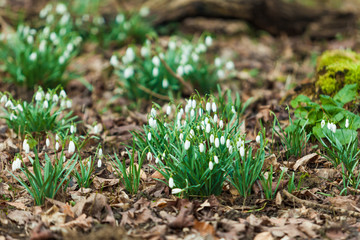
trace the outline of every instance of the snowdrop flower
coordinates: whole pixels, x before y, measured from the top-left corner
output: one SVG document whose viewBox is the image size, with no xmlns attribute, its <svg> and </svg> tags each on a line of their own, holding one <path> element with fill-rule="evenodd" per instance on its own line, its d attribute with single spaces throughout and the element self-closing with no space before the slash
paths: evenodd
<svg viewBox="0 0 360 240">
<path fill-rule="evenodd" d="M 321 123 L 321 127 L 322 129 L 325 125 L 325 120 L 322 120 Z"/>
<path fill-rule="evenodd" d="M 154 66 L 159 67 L 160 65 L 160 58 L 158 56 L 154 56 L 152 59 L 152 62 Z"/>
<path fill-rule="evenodd" d="M 213 121 L 216 123 L 218 121 L 218 117 L 216 113 L 213 118 Z"/>
<path fill-rule="evenodd" d="M 205 42 L 206 46 L 211 46 L 213 41 L 213 40 L 211 36 L 207 36 L 205 39 Z"/>
<path fill-rule="evenodd" d="M 233 147 L 231 145 L 229 148 L 229 153 L 232 154 L 233 152 Z"/>
<path fill-rule="evenodd" d="M 147 17 L 150 13 L 150 11 L 148 7 L 142 7 L 139 12 L 140 16 L 143 17 Z"/>
<path fill-rule="evenodd" d="M 121 23 L 125 20 L 125 16 L 122 14 L 118 14 L 116 17 L 116 23 Z"/>
<path fill-rule="evenodd" d="M 135 54 L 134 50 L 130 47 L 128 48 L 127 48 L 126 52 L 124 58 L 125 56 L 125 59 L 123 58 L 124 63 L 129 63 L 133 62 L 133 61 L 135 58 Z"/>
<path fill-rule="evenodd" d="M 3 95 L 0 100 L 1 103 L 6 103 L 7 101 L 7 96 L 5 95 Z"/>
<path fill-rule="evenodd" d="M 174 41 L 169 41 L 168 46 L 169 49 L 171 50 L 175 50 L 176 46 L 176 42 Z"/>
<path fill-rule="evenodd" d="M 15 158 L 17 159 L 12 163 L 12 171 L 14 172 L 19 169 L 21 168 L 21 160 L 19 158 Z"/>
<path fill-rule="evenodd" d="M 233 105 L 231 109 L 232 113 L 236 114 L 236 111 L 234 106 Z"/>
<path fill-rule="evenodd" d="M 158 156 L 155 160 L 155 163 L 158 164 L 160 160 Z"/>
<path fill-rule="evenodd" d="M 227 70 L 233 70 L 234 68 L 235 67 L 233 62 L 232 61 L 228 61 L 225 66 Z"/>
<path fill-rule="evenodd" d="M 227 139 L 226 142 L 226 146 L 228 149 L 231 145 L 231 143 L 230 139 Z"/>
<path fill-rule="evenodd" d="M 256 138 L 256 142 L 259 143 L 260 143 L 260 135 L 257 135 Z"/>
<path fill-rule="evenodd" d="M 174 194 L 172 195 L 177 194 L 183 191 L 183 190 L 179 188 L 175 188 L 171 190 L 173 191 L 170 193 Z"/>
<path fill-rule="evenodd" d="M 225 76 L 225 72 L 221 69 L 220 68 L 217 72 L 217 74 L 218 78 L 223 79 Z"/>
<path fill-rule="evenodd" d="M 153 67 L 152 73 L 153 77 L 158 77 L 159 73 L 159 70 L 156 66 L 154 69 Z"/>
<path fill-rule="evenodd" d="M 194 98 L 191 103 L 192 108 L 196 108 L 196 100 Z"/>
<path fill-rule="evenodd" d="M 150 114 L 152 117 L 156 117 L 157 113 L 156 109 L 154 108 L 152 108 L 150 112 Z"/>
<path fill-rule="evenodd" d="M 213 143 L 214 141 L 214 136 L 215 135 L 211 134 L 210 139 L 210 143 Z"/>
<path fill-rule="evenodd" d="M 55 32 L 51 32 L 50 35 L 50 40 L 53 42 L 55 42 L 57 38 L 57 36 Z"/>
<path fill-rule="evenodd" d="M 167 79 L 168 78 L 164 78 L 162 82 L 162 87 L 166 89 L 169 85 L 169 83 Z"/>
<path fill-rule="evenodd" d="M 219 138 L 216 138 L 215 141 L 215 147 L 218 148 L 220 144 L 219 142 Z"/>
<path fill-rule="evenodd" d="M 217 107 L 214 101 L 212 104 L 212 111 L 215 112 L 217 111 Z"/>
<path fill-rule="evenodd" d="M 222 129 L 224 126 L 223 120 L 220 120 L 219 125 L 220 128 Z"/>
<path fill-rule="evenodd" d="M 224 145 L 225 143 L 225 137 L 223 136 L 221 136 L 220 141 L 221 145 Z"/>
<path fill-rule="evenodd" d="M 215 58 L 214 62 L 215 66 L 219 68 L 221 65 L 221 59 L 217 57 L 218 58 Z"/>
<path fill-rule="evenodd" d="M 67 47 L 67 51 L 69 52 L 72 52 L 74 49 L 74 45 L 72 43 L 68 43 L 66 49 Z"/>
<path fill-rule="evenodd" d="M 243 145 L 242 144 L 239 150 L 241 157 L 244 157 L 245 155 L 245 149 Z"/>
<path fill-rule="evenodd" d="M 215 154 L 214 159 L 215 164 L 218 164 L 219 162 L 219 160 L 217 156 Z"/>
<path fill-rule="evenodd" d="M 10 120 L 13 121 L 11 120 L 17 119 L 17 115 L 16 117 L 14 114 L 13 112 L 10 116 Z"/>
<path fill-rule="evenodd" d="M 11 108 L 15 107 L 14 106 L 11 100 L 8 100 L 5 105 L 6 108 L 10 107 Z"/>
<path fill-rule="evenodd" d="M 348 128 L 349 126 L 349 119 L 346 119 L 345 124 L 345 128 Z"/>
<path fill-rule="evenodd" d="M 48 101 L 46 99 L 43 103 L 43 108 L 46 109 L 48 108 Z"/>
<path fill-rule="evenodd" d="M 191 117 L 193 118 L 195 116 L 195 112 L 194 109 L 191 109 L 190 114 Z"/>
<path fill-rule="evenodd" d="M 183 140 L 183 133 L 180 133 L 179 138 L 182 143 Z"/>
<path fill-rule="evenodd" d="M 334 133 L 336 133 L 336 128 L 337 128 L 335 124 L 333 122 L 331 125 L 331 131 Z"/>
<path fill-rule="evenodd" d="M 68 153 L 71 154 L 75 152 L 75 145 L 73 141 L 71 140 L 69 143 L 68 149 Z"/>
<path fill-rule="evenodd" d="M 169 179 L 169 187 L 172 188 L 175 186 L 174 181 L 174 180 L 171 176 Z"/>
<path fill-rule="evenodd" d="M 28 45 L 29 43 L 30 45 L 33 44 L 34 40 L 34 37 L 31 35 L 30 34 L 27 38 Z"/>
<path fill-rule="evenodd" d="M 46 147 L 48 148 L 50 145 L 50 141 L 48 137 L 46 140 Z"/>
<path fill-rule="evenodd" d="M 102 164 L 102 162 L 100 158 L 97 163 L 97 167 L 100 168 L 101 168 Z"/>
<path fill-rule="evenodd" d="M 124 71 L 124 77 L 127 79 L 133 76 L 134 74 L 134 70 L 132 66 L 127 67 Z"/>
<path fill-rule="evenodd" d="M 212 170 L 213 170 L 213 168 L 214 166 L 212 161 L 210 161 L 209 164 L 209 169 Z"/>
<path fill-rule="evenodd" d="M 66 106 L 67 108 L 71 108 L 72 106 L 72 101 L 71 100 L 67 100 L 66 102 Z"/>
<path fill-rule="evenodd" d="M 110 59 L 110 63 L 113 67 L 117 67 L 119 64 L 119 63 L 118 59 L 116 55 L 112 55 L 112 57 Z"/>
<path fill-rule="evenodd" d="M 55 150 L 58 151 L 60 147 L 59 142 L 56 142 L 55 146 Z"/>
<path fill-rule="evenodd" d="M 188 140 L 186 140 L 184 146 L 185 150 L 188 150 L 190 147 L 190 141 Z"/>
<path fill-rule="evenodd" d="M 53 102 L 57 103 L 59 100 L 59 98 L 57 94 L 54 94 L 53 98 L 52 99 Z"/>
<path fill-rule="evenodd" d="M 200 107 L 198 111 L 199 113 L 200 118 L 201 117 L 203 113 L 203 109 L 201 108 Z"/>
<path fill-rule="evenodd" d="M 59 139 L 59 137 L 56 133 L 55 138 L 55 140 L 58 141 Z"/>
<path fill-rule="evenodd" d="M 37 58 L 37 54 L 38 53 L 34 52 L 30 54 L 29 58 L 31 61 L 35 61 Z"/>
<path fill-rule="evenodd" d="M 24 149 L 25 153 L 29 153 L 30 151 L 30 147 L 26 138 L 23 142 L 23 151 Z"/>
<path fill-rule="evenodd" d="M 193 54 L 191 55 L 192 59 L 195 63 L 198 62 L 199 58 L 199 55 L 195 53 L 191 53 Z"/>
<path fill-rule="evenodd" d="M 151 141 L 152 138 L 151 133 L 150 131 L 147 136 L 149 142 L 150 141 Z"/>
<path fill-rule="evenodd" d="M 200 143 L 199 146 L 199 150 L 202 154 L 203 151 L 204 153 L 205 147 L 203 143 Z"/>
<path fill-rule="evenodd" d="M 19 104 L 15 107 L 21 112 L 23 112 L 23 107 Z"/>
<path fill-rule="evenodd" d="M 147 160 L 150 161 L 152 160 L 152 156 L 151 152 L 148 152 L 147 155 Z"/>
<path fill-rule="evenodd" d="M 184 68 L 181 64 L 177 69 L 176 72 L 179 76 L 183 76 L 184 72 Z"/>
<path fill-rule="evenodd" d="M 59 13 L 57 14 L 62 15 L 67 12 L 67 8 L 65 4 L 61 3 L 58 3 L 56 7 L 56 13 Z"/>
<path fill-rule="evenodd" d="M 62 98 L 66 98 L 66 96 L 67 96 L 65 91 L 63 90 L 61 90 L 60 93 L 60 97 Z"/>
<path fill-rule="evenodd" d="M 43 39 L 43 41 L 42 39 L 39 45 L 39 52 L 45 52 L 46 48 L 46 44 L 47 44 L 46 40 Z"/>
<path fill-rule="evenodd" d="M 166 114 L 169 115 L 171 114 L 171 107 L 169 104 L 166 109 Z"/>
<path fill-rule="evenodd" d="M 149 47 L 143 46 L 140 51 L 140 53 L 142 57 L 145 57 L 149 56 L 150 53 L 148 48 Z"/>
<path fill-rule="evenodd" d="M 99 129 L 98 125 L 95 125 L 93 129 L 94 133 L 94 134 L 98 134 L 99 133 Z"/>
<path fill-rule="evenodd" d="M 327 123 L 327 127 L 330 131 L 332 126 L 330 122 Z"/>
<path fill-rule="evenodd" d="M 184 70 L 185 74 L 188 74 L 193 71 L 193 67 L 190 65 L 188 64 L 184 66 Z"/>
<path fill-rule="evenodd" d="M 149 120 L 149 126 L 153 128 L 156 128 L 157 127 L 157 123 L 156 120 L 151 117 Z"/>
<path fill-rule="evenodd" d="M 206 125 L 206 133 L 210 133 L 211 129 L 211 127 L 209 123 L 207 124 Z"/>
<path fill-rule="evenodd" d="M 102 157 L 103 155 L 103 151 L 101 147 L 98 152 L 98 157 Z"/>
<path fill-rule="evenodd" d="M 60 65 L 64 64 L 66 59 L 65 58 L 64 56 L 60 56 L 58 60 L 58 61 Z"/>
<path fill-rule="evenodd" d="M 190 138 L 194 137 L 195 135 L 194 131 L 195 130 L 191 129 L 189 134 Z"/>
</svg>

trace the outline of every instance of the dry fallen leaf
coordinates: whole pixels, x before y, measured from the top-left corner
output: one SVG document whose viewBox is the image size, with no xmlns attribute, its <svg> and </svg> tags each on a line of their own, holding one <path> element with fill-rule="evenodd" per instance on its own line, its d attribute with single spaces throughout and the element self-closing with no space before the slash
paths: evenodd
<svg viewBox="0 0 360 240">
<path fill-rule="evenodd" d="M 199 232 L 202 236 L 206 236 L 208 235 L 215 236 L 215 230 L 213 226 L 209 223 L 208 222 L 204 222 L 198 221 L 195 218 L 193 228 Z"/>
<path fill-rule="evenodd" d="M 293 170 L 296 171 L 300 166 L 304 166 L 305 165 L 310 161 L 314 161 L 319 158 L 319 155 L 316 153 L 313 153 L 309 154 L 297 160 L 293 167 Z"/>
</svg>

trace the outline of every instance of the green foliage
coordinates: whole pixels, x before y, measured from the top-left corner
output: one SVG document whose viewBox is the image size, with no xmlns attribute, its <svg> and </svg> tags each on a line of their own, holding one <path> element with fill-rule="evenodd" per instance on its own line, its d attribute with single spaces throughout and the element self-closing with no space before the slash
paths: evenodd
<svg viewBox="0 0 360 240">
<path fill-rule="evenodd" d="M 360 127 L 360 117 L 344 108 L 344 105 L 357 99 L 357 84 L 351 84 L 351 85 L 347 85 L 332 97 L 325 95 L 320 95 L 320 104 L 312 101 L 307 97 L 303 95 L 298 95 L 295 99 L 291 101 L 291 105 L 295 110 L 295 115 L 297 119 L 293 123 L 302 126 L 307 122 L 306 130 L 313 133 L 317 137 L 323 138 L 324 137 L 321 125 L 322 120 L 326 120 L 332 123 L 340 125 L 343 128 L 335 133 L 342 144 L 350 143 L 349 142 L 351 138 L 357 135 L 357 131 Z M 344 129 L 346 121 L 347 118 L 350 123 L 349 127 Z"/>
<path fill-rule="evenodd" d="M 121 85 L 124 89 L 124 94 L 131 99 L 140 99 L 144 98 L 149 99 L 153 97 L 160 98 L 163 96 L 172 96 L 181 93 L 184 89 L 184 84 L 179 78 L 188 83 L 189 82 L 195 89 L 201 93 L 208 93 L 215 88 L 219 80 L 231 77 L 234 73 L 234 64 L 230 61 L 226 63 L 219 58 L 215 58 L 215 65 L 211 64 L 207 61 L 206 54 L 207 48 L 212 44 L 212 38 L 208 36 L 193 44 L 183 39 L 170 39 L 167 50 L 163 49 L 159 44 L 152 46 L 149 40 L 139 50 L 133 47 L 129 47 L 120 62 L 114 54 L 110 61 L 111 65 L 115 67 L 115 73 L 119 76 Z"/>
<path fill-rule="evenodd" d="M 50 90 L 46 93 L 45 93 L 40 86 L 38 90 L 34 95 L 32 101 L 29 103 L 19 100 L 15 101 L 9 93 L 1 94 L 1 98 L 0 102 L 6 107 L 2 109 L 5 114 L 4 118 L 6 121 L 9 128 L 13 129 L 15 133 L 19 133 L 23 137 L 27 132 L 34 136 L 36 135 L 40 136 L 49 131 L 54 132 L 64 132 L 70 128 L 72 123 L 77 117 L 71 117 L 73 111 L 67 112 L 67 108 L 70 108 L 72 103 L 70 99 L 68 99 L 64 90 L 60 90 L 60 95 L 57 94 L 58 89 Z"/>
<path fill-rule="evenodd" d="M 272 113 L 274 117 L 273 128 L 273 132 L 275 132 L 279 137 L 283 146 L 286 151 L 286 157 L 288 160 L 291 156 L 300 157 L 304 151 L 307 143 L 310 137 L 311 133 L 307 134 L 306 135 L 305 129 L 307 122 L 305 122 L 301 127 L 300 125 L 300 121 L 296 121 L 296 125 L 291 118 L 290 113 L 289 114 L 289 124 L 290 124 L 284 131 L 282 128 L 275 114 L 273 113 Z M 276 129 L 279 128 L 279 131 Z"/>
<path fill-rule="evenodd" d="M 301 187 L 303 179 L 309 175 L 308 173 L 302 173 L 299 180 L 297 186 L 295 183 L 295 173 L 293 172 L 289 179 L 288 186 L 288 192 L 291 193 L 295 191 L 299 191 Z"/>
<path fill-rule="evenodd" d="M 71 24 L 67 24 L 70 20 L 70 15 L 66 12 L 61 15 L 50 15 L 53 17 L 47 19 L 46 25 L 37 30 L 28 26 L 20 25 L 14 34 L 1 35 L 0 48 L 0 61 L 4 66 L 5 72 L 9 74 L 9 78 L 4 79 L 17 84 L 25 86 L 31 90 L 38 85 L 47 88 L 54 88 L 60 85 L 65 86 L 72 76 L 65 76 L 66 69 L 72 59 L 77 53 L 77 48 L 81 41 L 81 37 L 71 29 Z"/>
<path fill-rule="evenodd" d="M 274 190 L 272 189 L 273 183 L 274 174 L 273 170 L 273 166 L 271 164 L 269 172 L 267 172 L 267 176 L 266 177 L 264 173 L 261 173 L 261 179 L 260 177 L 261 184 L 263 188 L 265 196 L 266 199 L 271 200 L 275 198 L 277 191 L 279 187 L 285 171 L 284 168 L 280 174 L 277 184 Z"/>
<path fill-rule="evenodd" d="M 84 162 L 80 160 L 79 163 L 79 171 L 75 169 L 73 172 L 73 176 L 76 178 L 77 184 L 78 184 L 80 188 L 86 188 L 90 187 L 91 183 L 93 182 L 95 167 L 95 162 L 94 160 L 95 158 L 90 157 L 86 159 L 85 160 Z"/>
<path fill-rule="evenodd" d="M 32 147 L 35 154 L 35 159 L 29 156 L 28 157 L 32 165 L 32 170 L 27 166 L 23 162 L 21 169 L 26 178 L 24 180 L 21 175 L 16 175 L 10 171 L 10 173 L 26 190 L 34 199 L 36 205 L 42 205 L 44 202 L 46 197 L 49 198 L 54 198 L 57 193 L 62 187 L 66 188 L 69 175 L 70 175 L 74 168 L 77 160 L 77 156 L 75 153 L 65 164 L 65 154 L 62 150 L 60 155 L 54 155 L 56 159 L 52 160 L 46 153 L 45 156 L 45 166 L 40 162 L 39 155 L 37 151 L 36 147 Z M 19 161 L 18 159 L 15 161 Z"/>
<path fill-rule="evenodd" d="M 199 96 L 195 96 L 188 100 L 186 106 L 181 105 L 176 108 L 174 116 L 171 112 L 175 109 L 170 104 L 166 109 L 166 114 L 160 114 L 153 108 L 149 117 L 149 125 L 144 126 L 144 134 L 134 132 L 134 136 L 136 140 L 137 147 L 141 152 L 148 151 L 148 159 L 155 158 L 155 165 L 150 165 L 165 177 L 167 183 L 172 190 L 173 194 L 181 193 L 185 196 L 208 196 L 212 194 L 218 195 L 221 193 L 223 184 L 230 169 L 232 162 L 240 158 L 239 151 L 237 147 L 242 140 L 240 133 L 240 115 L 237 111 L 242 108 L 241 104 L 234 106 L 231 97 L 226 105 L 221 97 L 221 102 L 213 96 L 202 98 Z"/>
<path fill-rule="evenodd" d="M 134 142 L 133 151 L 131 152 L 127 149 L 126 148 L 127 153 L 130 158 L 130 164 L 128 168 L 127 169 L 125 158 L 124 158 L 122 162 L 115 153 L 115 159 L 112 159 L 112 164 L 114 168 L 118 174 L 127 191 L 131 194 L 136 194 L 138 191 L 140 185 L 141 173 L 141 169 L 146 155 L 146 151 L 139 152 L 135 152 L 135 144 Z M 137 162 L 135 162 L 135 156 L 136 154 L 138 158 Z"/>
</svg>

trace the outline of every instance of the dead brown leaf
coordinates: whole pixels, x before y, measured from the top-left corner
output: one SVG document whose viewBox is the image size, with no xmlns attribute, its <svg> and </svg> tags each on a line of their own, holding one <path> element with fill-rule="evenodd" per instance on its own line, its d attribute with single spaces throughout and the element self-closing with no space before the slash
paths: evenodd
<svg viewBox="0 0 360 240">
<path fill-rule="evenodd" d="M 209 223 L 208 222 L 204 222 L 198 221 L 195 219 L 193 228 L 199 232 L 202 236 L 206 236 L 209 235 L 214 236 L 215 234 L 215 230 L 213 226 Z"/>
<path fill-rule="evenodd" d="M 180 211 L 179 213 L 175 219 L 173 221 L 169 222 L 168 226 L 171 228 L 181 229 L 185 227 L 190 227 L 194 225 L 194 221 L 193 210 L 194 208 L 193 203 L 186 199 L 182 199 L 178 201 L 179 205 Z"/>
<path fill-rule="evenodd" d="M 254 239 L 255 240 L 272 240 L 274 239 L 271 233 L 269 232 L 264 232 L 257 234 Z"/>
<path fill-rule="evenodd" d="M 9 219 L 15 222 L 20 225 L 23 225 L 29 221 L 33 219 L 33 217 L 32 213 L 28 211 L 19 210 L 15 210 L 10 212 L 9 213 L 7 216 Z"/>
<path fill-rule="evenodd" d="M 319 155 L 316 153 L 313 153 L 309 154 L 297 160 L 293 167 L 294 172 L 295 171 L 301 166 L 305 166 L 308 162 L 313 161 L 314 161 L 319 158 Z"/>
</svg>

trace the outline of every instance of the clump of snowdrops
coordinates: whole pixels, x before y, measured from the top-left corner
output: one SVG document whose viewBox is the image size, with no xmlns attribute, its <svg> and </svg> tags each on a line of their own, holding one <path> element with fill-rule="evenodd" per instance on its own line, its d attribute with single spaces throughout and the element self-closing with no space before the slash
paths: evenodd
<svg viewBox="0 0 360 240">
<path fill-rule="evenodd" d="M 208 61 L 206 53 L 208 49 L 212 44 L 213 40 L 210 36 L 203 36 L 196 42 L 191 42 L 184 39 L 173 38 L 169 41 L 166 49 L 157 44 L 152 44 L 148 39 L 140 49 L 133 46 L 128 47 L 124 55 L 119 59 L 117 55 L 113 55 L 110 60 L 111 65 L 115 68 L 116 73 L 120 79 L 120 83 L 124 90 L 124 94 L 131 99 L 148 99 L 153 98 L 166 99 L 170 96 L 178 95 L 185 91 L 192 89 L 196 89 L 199 93 L 208 93 L 212 90 L 215 90 L 219 81 L 233 76 L 235 72 L 233 61 L 225 61 L 219 58 L 215 58 L 214 62 Z"/>
</svg>

